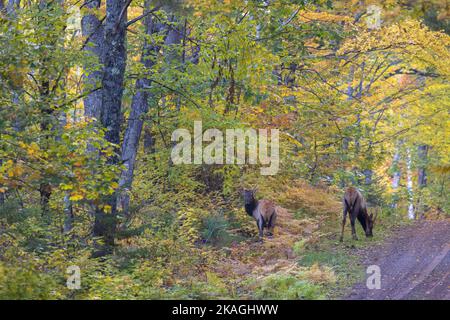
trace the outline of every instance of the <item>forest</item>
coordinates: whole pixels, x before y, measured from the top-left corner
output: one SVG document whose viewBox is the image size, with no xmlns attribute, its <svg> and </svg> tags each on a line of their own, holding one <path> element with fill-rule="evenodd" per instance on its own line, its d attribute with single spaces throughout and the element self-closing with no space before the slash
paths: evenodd
<svg viewBox="0 0 450 320">
<path fill-rule="evenodd" d="M 402 234 L 409 237 L 396 242 L 406 253 L 411 243 L 426 247 L 427 241 L 413 241 L 414 237 L 433 235 L 449 244 L 450 98 L 450 3 L 445 0 L 47 0 L 0 0 L 0 299 L 342 299 L 365 275 L 360 253 Z M 367 214 L 375 219 L 371 238 L 356 220 L 356 239 L 350 235 L 350 215 L 340 243 L 344 191 L 355 186 L 367 203 Z M 248 191 L 277 215 L 273 232 L 260 238 L 258 217 L 247 205 Z M 415 297 L 424 298 L 418 284 Z M 420 224 L 420 232 L 410 231 Z"/>
</svg>

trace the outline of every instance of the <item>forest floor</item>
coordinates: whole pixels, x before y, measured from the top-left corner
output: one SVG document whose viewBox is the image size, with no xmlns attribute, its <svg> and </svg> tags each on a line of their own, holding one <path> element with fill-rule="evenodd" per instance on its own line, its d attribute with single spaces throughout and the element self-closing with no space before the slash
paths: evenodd
<svg viewBox="0 0 450 320">
<path fill-rule="evenodd" d="M 365 281 L 360 282 L 355 285 L 345 299 L 370 300 L 428 299 L 450 299 L 450 219 L 444 220 L 422 220 L 411 225 L 397 227 L 383 244 L 372 247 L 359 248 L 357 253 L 361 258 L 363 266 L 379 265 L 381 274 L 381 289 L 368 289 Z"/>
</svg>

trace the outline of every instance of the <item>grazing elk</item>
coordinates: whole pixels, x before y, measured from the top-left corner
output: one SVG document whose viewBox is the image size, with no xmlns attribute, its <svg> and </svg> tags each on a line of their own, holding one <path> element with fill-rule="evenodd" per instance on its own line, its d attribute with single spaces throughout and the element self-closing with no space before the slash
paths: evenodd
<svg viewBox="0 0 450 320">
<path fill-rule="evenodd" d="M 261 241 L 263 237 L 263 231 L 265 227 L 268 229 L 268 235 L 271 236 L 273 235 L 277 214 L 277 207 L 272 201 L 263 199 L 259 200 L 256 200 L 255 195 L 257 190 L 255 189 L 248 190 L 244 188 L 243 192 L 245 211 L 256 220 L 257 225 L 259 232 L 259 237 Z"/>
<path fill-rule="evenodd" d="M 367 206 L 365 201 L 361 193 L 357 189 L 353 187 L 349 187 L 346 191 L 344 195 L 343 202 L 343 214 L 342 229 L 340 239 L 341 243 L 343 240 L 344 229 L 345 225 L 347 212 L 350 218 L 352 231 L 352 237 L 354 240 L 358 240 L 356 234 L 355 225 L 355 221 L 357 218 L 365 232 L 367 238 L 373 236 L 372 232 L 375 220 L 378 214 L 378 210 L 375 217 L 373 217 L 373 214 L 367 215 Z"/>
</svg>

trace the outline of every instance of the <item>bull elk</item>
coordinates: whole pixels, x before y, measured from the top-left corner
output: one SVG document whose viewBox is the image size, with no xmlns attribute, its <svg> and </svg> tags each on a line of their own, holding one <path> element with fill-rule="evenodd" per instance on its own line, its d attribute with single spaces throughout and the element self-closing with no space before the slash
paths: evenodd
<svg viewBox="0 0 450 320">
<path fill-rule="evenodd" d="M 378 210 L 373 218 L 373 213 L 368 216 L 367 210 L 367 206 L 363 196 L 357 189 L 353 187 L 349 187 L 345 192 L 343 200 L 343 212 L 342 229 L 340 239 L 341 243 L 343 241 L 344 229 L 346 221 L 346 216 L 348 212 L 350 218 L 352 231 L 352 237 L 354 240 L 358 240 L 356 233 L 355 226 L 355 221 L 357 218 L 365 232 L 366 237 L 372 237 L 373 235 L 372 230 L 378 214 Z"/>
<path fill-rule="evenodd" d="M 245 210 L 248 215 L 253 217 L 256 221 L 259 233 L 260 240 L 262 240 L 264 228 L 268 228 L 268 235 L 271 236 L 273 235 L 277 214 L 277 207 L 272 201 L 264 199 L 259 200 L 255 199 L 256 189 L 249 189 L 251 190 L 243 189 L 244 204 Z"/>
</svg>

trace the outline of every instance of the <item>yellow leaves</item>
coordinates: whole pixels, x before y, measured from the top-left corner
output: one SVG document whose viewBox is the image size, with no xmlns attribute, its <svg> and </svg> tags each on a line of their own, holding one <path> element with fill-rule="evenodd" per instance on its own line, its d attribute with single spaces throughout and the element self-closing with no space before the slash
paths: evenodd
<svg viewBox="0 0 450 320">
<path fill-rule="evenodd" d="M 36 144 L 38 143 L 32 142 L 26 149 L 27 152 L 29 156 L 34 156 L 38 153 L 40 149 L 38 145 Z"/>
<path fill-rule="evenodd" d="M 72 193 L 69 199 L 69 200 L 74 201 L 78 201 L 84 199 L 84 194 L 79 192 L 75 192 L 73 193 Z"/>
<path fill-rule="evenodd" d="M 61 190 L 66 190 L 64 191 L 71 190 L 73 189 L 73 185 L 69 184 L 61 183 L 60 186 Z"/>
<path fill-rule="evenodd" d="M 26 143 L 22 141 L 20 141 L 19 143 L 18 141 L 18 146 L 23 149 L 23 150 L 26 154 L 32 158 L 38 158 L 42 156 L 41 154 L 41 150 L 39 146 L 36 142 L 32 142 L 29 144 Z"/>
<path fill-rule="evenodd" d="M 178 218 L 181 224 L 180 229 L 183 236 L 189 241 L 193 243 L 200 237 L 200 231 L 202 220 L 207 215 L 206 211 L 196 208 L 197 209 L 191 208 L 186 208 L 178 213 Z"/>
<path fill-rule="evenodd" d="M 302 147 L 302 144 L 294 137 L 290 134 L 286 132 L 282 132 L 287 139 L 287 140 L 300 147 Z"/>
<path fill-rule="evenodd" d="M 103 211 L 106 213 L 111 213 L 112 209 L 113 208 L 109 205 L 104 205 L 103 207 Z"/>
<path fill-rule="evenodd" d="M 443 58 L 449 55 L 447 48 L 450 40 L 449 36 L 441 32 L 430 31 L 418 21 L 412 20 L 406 20 L 398 23 L 390 25 L 377 30 L 368 30 L 365 26 L 361 26 L 355 37 L 348 39 L 338 51 L 337 55 L 342 55 L 351 52 L 367 52 L 375 50 L 386 50 L 397 51 L 401 54 L 410 56 L 418 60 L 425 59 L 429 63 L 440 63 L 432 58 L 431 53 L 440 55 Z"/>
<path fill-rule="evenodd" d="M 9 178 L 17 178 L 23 175 L 24 169 L 20 164 L 16 164 L 16 165 L 12 167 L 7 170 L 7 174 Z"/>
<path fill-rule="evenodd" d="M 441 166 L 433 166 L 431 167 L 431 171 L 437 174 L 444 175 L 449 174 L 450 172 L 450 165 L 445 165 L 445 164 Z"/>
<path fill-rule="evenodd" d="M 111 188 L 116 189 L 120 186 L 119 185 L 117 182 L 112 182 L 111 184 Z"/>
<path fill-rule="evenodd" d="M 305 11 L 300 11 L 298 15 L 298 20 L 301 22 L 305 23 L 319 21 L 326 22 L 330 22 L 334 23 L 339 22 L 346 22 L 350 23 L 353 19 L 349 16 L 337 15 L 325 12 Z"/>
<path fill-rule="evenodd" d="M 6 187 L 0 187 L 0 193 L 4 193 L 8 190 L 7 189 Z"/>
</svg>

